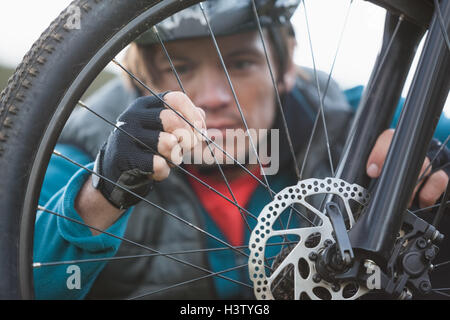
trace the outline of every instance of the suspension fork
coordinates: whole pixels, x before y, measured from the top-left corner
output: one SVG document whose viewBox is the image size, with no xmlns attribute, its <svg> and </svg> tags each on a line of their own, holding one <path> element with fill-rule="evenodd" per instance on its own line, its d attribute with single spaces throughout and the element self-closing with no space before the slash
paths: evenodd
<svg viewBox="0 0 450 320">
<path fill-rule="evenodd" d="M 377 138 L 382 131 L 389 127 L 396 109 L 406 79 L 419 43 L 426 29 L 403 19 L 400 21 L 399 15 L 394 15 L 387 11 L 382 46 L 371 76 L 359 105 L 339 164 L 336 170 L 336 177 L 344 180 L 353 182 L 368 188 L 371 179 L 365 173 L 366 162 Z M 335 197 L 329 196 L 325 202 L 335 201 L 342 213 L 346 210 Z M 325 203 L 323 203 L 322 210 L 325 210 Z"/>
<path fill-rule="evenodd" d="M 369 81 L 359 105 L 343 151 L 340 162 L 336 170 L 336 177 L 359 184 L 365 188 L 369 188 L 370 179 L 366 174 L 366 162 L 378 136 L 390 125 L 399 101 L 401 93 L 419 43 L 426 29 L 407 20 L 399 21 L 399 16 L 391 14 L 388 10 L 386 17 L 382 46 Z M 327 201 L 332 201 L 334 197 L 329 197 Z M 341 207 L 341 211 L 346 209 Z"/>
<path fill-rule="evenodd" d="M 399 101 L 403 87 L 420 40 L 425 32 L 426 28 L 417 25 L 396 15 L 392 14 L 388 11 L 386 17 L 382 46 L 371 76 L 359 105 L 339 164 L 336 170 L 336 177 L 359 184 L 365 188 L 369 188 L 370 178 L 365 174 L 366 162 L 378 136 L 384 130 L 389 127 Z M 341 213 L 346 210 L 336 198 L 330 195 L 325 202 L 333 201 L 339 206 Z M 325 203 L 323 203 L 322 210 L 325 210 Z"/>
<path fill-rule="evenodd" d="M 406 79 L 419 43 L 424 33 L 425 29 L 405 20 L 401 22 L 395 35 L 394 31 L 399 17 L 388 13 L 386 17 L 382 48 L 374 67 L 372 74 L 357 110 L 341 159 L 336 171 L 336 177 L 356 183 L 367 188 L 370 180 L 365 171 L 366 162 L 376 140 L 380 133 L 390 126 L 394 114 Z"/>
<path fill-rule="evenodd" d="M 379 259 L 388 260 L 392 250 L 396 236 L 402 224 L 403 213 L 406 209 L 419 174 L 422 163 L 448 94 L 450 83 L 450 54 L 444 41 L 439 23 L 435 14 L 432 21 L 426 41 L 412 85 L 408 95 L 382 172 L 370 203 L 361 217 L 350 231 L 349 236 L 353 248 L 358 249 L 370 254 L 373 259 Z M 450 33 L 450 1 L 443 1 L 441 7 L 442 13 L 446 30 Z M 343 174 L 349 174 L 345 167 L 342 170 Z M 363 158 L 361 164 L 365 165 L 367 158 Z M 385 112 L 378 109 L 377 113 Z M 351 144 L 354 149 L 359 150 Z"/>
</svg>

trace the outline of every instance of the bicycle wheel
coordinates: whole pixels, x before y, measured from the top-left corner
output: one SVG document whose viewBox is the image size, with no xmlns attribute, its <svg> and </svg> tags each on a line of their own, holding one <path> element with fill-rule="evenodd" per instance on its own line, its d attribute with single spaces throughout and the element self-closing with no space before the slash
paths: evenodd
<svg viewBox="0 0 450 320">
<path fill-rule="evenodd" d="M 28 53 L 1 95 L 0 134 L 1 149 L 0 166 L 7 169 L 0 172 L 0 193 L 1 213 L 0 231 L 3 240 L 0 245 L 2 256 L 0 260 L 0 291 L 3 298 L 21 298 L 28 299 L 34 297 L 33 278 L 33 241 L 34 227 L 40 192 L 48 163 L 63 127 L 80 98 L 101 70 L 127 45 L 139 35 L 167 17 L 200 1 L 180 1 L 170 0 L 160 1 L 110 2 L 97 0 L 89 2 L 78 0 L 71 5 L 81 9 L 82 31 L 69 28 L 66 21 L 70 18 L 70 10 L 64 11 L 43 34 Z M 427 1 L 417 1 L 414 6 L 409 4 L 407 8 L 390 1 L 373 1 L 383 5 L 396 14 L 401 13 L 423 27 L 428 25 L 432 11 Z M 219 277 L 223 280 L 228 280 L 220 273 L 205 270 L 201 265 L 198 269 L 210 277 Z M 187 263 L 168 253 L 155 252 L 165 258 L 169 258 L 178 263 Z M 237 252 L 248 258 L 249 254 L 221 241 L 229 250 Z M 390 100 L 397 100 L 399 92 L 395 92 Z M 260 182 L 265 183 L 271 193 L 267 180 Z M 240 211 L 248 213 L 246 209 L 239 207 Z M 227 199 L 238 206 L 233 199 Z M 383 60 L 379 64 L 386 65 Z M 322 238 L 320 245 L 326 240 Z M 208 236 L 203 230 L 203 236 Z"/>
</svg>

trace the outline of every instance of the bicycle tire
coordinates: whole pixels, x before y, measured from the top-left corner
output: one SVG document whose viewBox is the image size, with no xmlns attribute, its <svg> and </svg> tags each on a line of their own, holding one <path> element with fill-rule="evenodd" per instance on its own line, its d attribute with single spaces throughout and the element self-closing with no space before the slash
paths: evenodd
<svg viewBox="0 0 450 320">
<path fill-rule="evenodd" d="M 175 12 L 201 1 L 197 0 L 178 1 L 174 0 L 155 1 L 147 0 L 129 2 L 96 0 L 92 1 L 76 0 L 71 4 L 81 8 L 82 31 L 68 28 L 66 22 L 70 13 L 66 8 L 35 43 L 9 81 L 7 86 L 0 96 L 0 167 L 9 169 L 0 171 L 0 251 L 2 255 L 0 262 L 0 299 L 33 299 L 32 245 L 35 211 L 40 189 L 51 152 L 64 125 L 76 103 L 97 75 L 115 55 L 136 37 L 155 23 Z"/>
</svg>

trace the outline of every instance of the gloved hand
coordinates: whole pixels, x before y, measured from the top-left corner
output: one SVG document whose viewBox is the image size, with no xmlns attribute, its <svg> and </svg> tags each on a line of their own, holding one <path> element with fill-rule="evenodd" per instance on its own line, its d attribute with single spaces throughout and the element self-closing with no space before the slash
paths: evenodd
<svg viewBox="0 0 450 320">
<path fill-rule="evenodd" d="M 155 96 L 137 98 L 118 118 L 116 125 L 119 129 L 115 128 L 101 148 L 97 156 L 94 167 L 94 172 L 120 185 L 142 197 L 146 196 L 150 192 L 154 180 L 160 181 L 168 177 L 171 164 L 179 165 L 182 161 L 182 155 L 184 151 L 192 149 L 204 137 L 173 111 L 165 107 L 162 101 Z M 202 132 L 206 132 L 205 113 L 199 108 L 195 107 L 187 96 L 179 92 L 170 92 L 158 96 Z M 140 199 L 121 188 L 93 174 L 92 179 L 94 187 L 100 190 L 104 197 L 114 206 L 121 209 L 125 209 L 138 203 Z"/>
</svg>

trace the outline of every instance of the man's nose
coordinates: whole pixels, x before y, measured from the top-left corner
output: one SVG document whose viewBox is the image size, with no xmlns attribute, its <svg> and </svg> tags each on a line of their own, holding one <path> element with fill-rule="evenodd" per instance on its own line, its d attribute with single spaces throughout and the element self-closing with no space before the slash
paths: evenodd
<svg viewBox="0 0 450 320">
<path fill-rule="evenodd" d="M 196 91 L 193 97 L 193 101 L 195 105 L 203 109 L 212 111 L 218 109 L 225 108 L 231 104 L 233 100 L 233 95 L 225 74 L 223 70 L 208 70 L 200 75 L 197 83 L 198 85 L 195 91 Z"/>
</svg>

